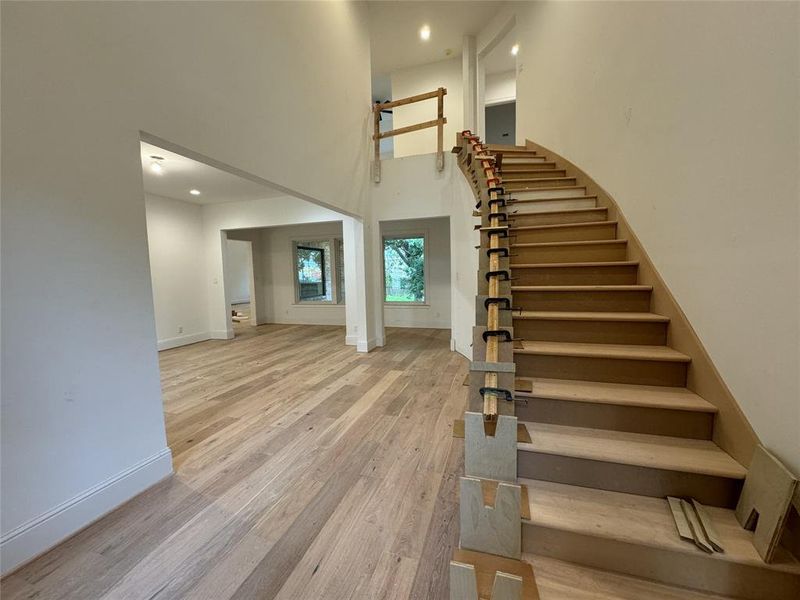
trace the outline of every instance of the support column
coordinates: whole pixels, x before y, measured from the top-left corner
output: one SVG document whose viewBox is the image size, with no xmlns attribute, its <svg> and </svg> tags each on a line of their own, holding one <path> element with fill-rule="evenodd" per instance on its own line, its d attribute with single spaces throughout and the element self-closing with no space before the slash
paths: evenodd
<svg viewBox="0 0 800 600">
<path fill-rule="evenodd" d="M 477 48 L 476 37 L 473 35 L 467 35 L 463 37 L 462 50 L 462 76 L 463 98 L 463 115 L 464 129 L 468 129 L 472 131 L 476 131 L 478 125 L 477 82 Z"/>
<path fill-rule="evenodd" d="M 378 345 L 382 345 L 382 317 L 380 321 L 380 340 L 378 340 L 375 304 L 372 297 L 370 282 L 373 277 L 371 239 L 369 228 L 365 226 L 363 221 L 349 217 L 343 217 L 343 238 L 344 260 L 346 336 L 345 343 L 349 345 L 355 345 L 358 352 L 368 352 Z"/>
</svg>

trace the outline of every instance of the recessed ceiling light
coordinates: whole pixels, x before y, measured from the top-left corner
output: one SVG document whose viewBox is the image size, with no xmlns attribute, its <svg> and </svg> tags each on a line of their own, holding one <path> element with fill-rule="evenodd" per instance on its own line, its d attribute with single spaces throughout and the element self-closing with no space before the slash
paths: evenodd
<svg viewBox="0 0 800 600">
<path fill-rule="evenodd" d="M 150 164 L 150 168 L 151 172 L 159 175 L 163 174 L 164 170 L 161 163 L 164 159 L 160 156 L 153 155 L 149 158 L 153 160 Z"/>
<path fill-rule="evenodd" d="M 519 44 L 514 44 L 511 49 L 511 54 L 515 56 L 518 54 L 519 50 Z"/>
<path fill-rule="evenodd" d="M 202 193 L 199 190 L 195 189 L 191 189 L 189 193 L 194 196 L 198 196 Z"/>
<path fill-rule="evenodd" d="M 419 32 L 420 39 L 424 41 L 426 41 L 430 39 L 431 31 L 429 26 L 427 25 L 423 25 Z"/>
</svg>

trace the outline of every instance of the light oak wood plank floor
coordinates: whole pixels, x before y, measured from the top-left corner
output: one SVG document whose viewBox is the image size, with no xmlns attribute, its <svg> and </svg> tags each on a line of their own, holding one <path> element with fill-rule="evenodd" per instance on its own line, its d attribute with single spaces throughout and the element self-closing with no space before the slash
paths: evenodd
<svg viewBox="0 0 800 600">
<path fill-rule="evenodd" d="M 458 538 L 456 483 L 463 466 L 463 441 L 451 438 L 452 420 L 462 417 L 467 391 L 463 383 L 468 361 L 450 350 L 448 330 L 389 329 L 386 347 L 365 355 L 343 345 L 343 327 L 269 325 L 237 329 L 236 340 L 205 342 L 160 353 L 167 436 L 174 455 L 175 476 L 155 486 L 2 581 L 2 599 L 260 599 L 344 599 L 411 598 L 425 600 L 447 597 L 447 565 Z"/>
</svg>

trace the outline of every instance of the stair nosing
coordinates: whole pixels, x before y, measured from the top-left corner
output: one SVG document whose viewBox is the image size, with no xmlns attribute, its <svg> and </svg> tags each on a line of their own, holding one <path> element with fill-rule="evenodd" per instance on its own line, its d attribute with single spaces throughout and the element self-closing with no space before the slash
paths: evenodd
<svg viewBox="0 0 800 600">
<path fill-rule="evenodd" d="M 619 221 L 613 220 L 607 220 L 603 221 L 590 221 L 571 223 L 564 223 L 541 225 L 537 225 L 509 227 L 510 232 L 519 230 L 524 231 L 542 230 L 549 229 L 560 229 L 574 227 L 595 227 L 605 225 L 610 225 L 617 226 Z"/>
<path fill-rule="evenodd" d="M 511 270 L 518 269 L 543 268 L 592 268 L 601 267 L 624 266 L 638 266 L 640 261 L 598 261 L 594 262 L 579 262 L 557 263 L 510 263 Z"/>
<path fill-rule="evenodd" d="M 532 442 L 517 442 L 517 450 L 615 464 L 667 471 L 688 473 L 739 480 L 743 480 L 746 475 L 746 469 L 716 445 L 713 441 L 635 433 L 547 424 L 525 421 L 519 421 L 529 432 Z M 601 447 L 602 443 L 631 444 L 632 450 L 614 458 L 605 456 L 597 451 L 583 451 L 560 444 L 558 448 L 537 446 L 537 441 L 546 430 L 555 435 L 579 435 L 585 432 L 593 432 L 595 439 L 594 444 Z M 689 452 L 710 452 L 728 463 L 728 467 L 702 465 L 701 461 L 659 460 L 640 458 L 641 452 L 635 452 L 635 445 L 656 446 L 656 442 L 662 446 L 658 451 L 658 457 L 672 456 L 668 446 L 689 448 Z"/>
<path fill-rule="evenodd" d="M 535 320 L 593 321 L 616 322 L 655 323 L 670 323 L 669 317 L 654 313 L 646 312 L 582 311 L 523 311 L 512 313 L 512 319 Z"/>
<path fill-rule="evenodd" d="M 529 203 L 544 202 L 561 201 L 597 199 L 597 195 L 580 195 L 578 196 L 554 197 L 545 198 L 513 199 L 507 200 L 507 205 L 512 206 L 518 203 Z M 564 212 L 562 211 L 544 211 L 540 213 L 509 213 L 509 216 L 514 215 L 546 214 L 550 212 Z M 594 210 L 606 208 L 607 207 L 590 207 L 592 208 L 572 209 L 573 210 Z M 551 188 L 552 190 L 565 189 L 572 189 L 569 187 L 562 188 Z M 511 190 L 512 193 L 520 190 Z"/>
<path fill-rule="evenodd" d="M 568 285 L 536 286 L 511 286 L 511 291 L 551 291 L 555 292 L 566 291 L 652 291 L 654 286 L 641 284 L 619 284 L 617 285 Z"/>
<path fill-rule="evenodd" d="M 554 246 L 577 245 L 605 244 L 620 245 L 626 245 L 629 240 L 622 238 L 624 239 L 600 240 L 583 240 L 554 242 L 537 242 L 527 243 L 529 242 L 510 244 L 510 247 L 533 247 Z"/>
</svg>

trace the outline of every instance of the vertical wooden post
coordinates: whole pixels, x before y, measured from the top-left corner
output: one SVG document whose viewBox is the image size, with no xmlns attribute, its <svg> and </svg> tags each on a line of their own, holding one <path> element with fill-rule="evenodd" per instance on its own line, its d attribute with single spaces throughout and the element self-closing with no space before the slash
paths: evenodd
<svg viewBox="0 0 800 600">
<path fill-rule="evenodd" d="M 443 104 L 444 88 L 438 88 L 437 103 L 437 118 L 438 122 L 437 127 L 437 170 L 442 171 L 444 167 L 443 140 L 444 108 Z"/>
<path fill-rule="evenodd" d="M 374 128 L 374 133 L 373 137 L 374 141 L 374 151 L 373 174 L 374 183 L 379 183 L 381 179 L 380 150 L 380 124 L 381 114 L 380 103 L 376 102 L 373 108 Z"/>
</svg>

